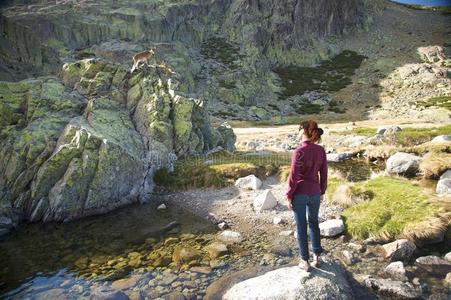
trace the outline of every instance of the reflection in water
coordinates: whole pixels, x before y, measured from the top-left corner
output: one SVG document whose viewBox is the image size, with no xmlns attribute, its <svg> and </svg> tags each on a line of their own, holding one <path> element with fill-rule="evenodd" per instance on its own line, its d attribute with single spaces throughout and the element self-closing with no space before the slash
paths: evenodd
<svg viewBox="0 0 451 300">
<path fill-rule="evenodd" d="M 0 243 L 0 255 L 2 263 L 0 269 L 0 295 L 15 288 L 18 289 L 5 296 L 13 296 L 26 290 L 36 293 L 51 284 L 53 286 L 68 285 L 75 280 L 75 276 L 82 275 L 80 280 L 96 277 L 102 274 L 107 279 L 124 276 L 132 270 L 128 267 L 132 261 L 130 253 L 151 254 L 155 243 L 169 231 L 173 232 L 198 234 L 203 233 L 212 233 L 215 229 L 213 225 L 204 220 L 172 206 L 165 211 L 157 211 L 153 203 L 145 205 L 136 205 L 119 210 L 106 215 L 91 217 L 64 224 L 51 223 L 43 224 L 32 224 L 25 226 L 13 234 L 6 240 Z M 167 225 L 175 220 L 181 226 L 167 228 Z M 141 262 L 135 263 L 136 267 L 146 266 L 144 255 Z M 123 274 L 118 274 L 119 269 Z"/>
</svg>

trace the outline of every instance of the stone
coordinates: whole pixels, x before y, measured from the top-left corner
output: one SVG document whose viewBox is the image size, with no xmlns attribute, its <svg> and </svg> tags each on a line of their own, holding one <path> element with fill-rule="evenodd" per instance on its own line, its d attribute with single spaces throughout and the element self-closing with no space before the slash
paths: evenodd
<svg viewBox="0 0 451 300">
<path fill-rule="evenodd" d="M 285 230 L 287 231 L 282 231 L 278 234 L 281 236 L 286 236 L 286 237 L 291 235 L 293 234 L 293 230 Z"/>
<path fill-rule="evenodd" d="M 257 212 L 261 212 L 265 210 L 269 210 L 272 209 L 277 206 L 278 203 L 276 198 L 274 196 L 270 190 L 265 190 L 256 197 L 253 202 L 253 206 L 255 211 Z"/>
<path fill-rule="evenodd" d="M 394 261 L 402 261 L 406 262 L 409 261 L 416 249 L 416 245 L 412 241 L 405 239 L 401 239 L 393 242 L 382 245 L 380 249 L 384 258 L 389 260 L 393 262 Z"/>
<path fill-rule="evenodd" d="M 174 237 L 170 237 L 168 238 L 164 241 L 164 245 L 167 246 L 178 243 L 181 240 L 178 238 Z"/>
<path fill-rule="evenodd" d="M 451 287 L 451 272 L 449 272 L 446 276 L 444 280 L 445 287 L 446 286 Z"/>
<path fill-rule="evenodd" d="M 451 170 L 447 170 L 446 172 L 441 175 L 436 187 L 436 193 L 440 195 L 450 195 L 451 193 Z"/>
<path fill-rule="evenodd" d="M 100 287 L 95 289 L 91 294 L 91 295 L 90 299 L 95 300 L 129 300 L 129 297 L 123 292 L 119 290 L 112 289 L 104 286 L 105 287 Z"/>
<path fill-rule="evenodd" d="M 421 157 L 411 154 L 402 152 L 398 152 L 391 156 L 390 156 L 386 163 L 386 171 L 391 174 L 403 175 L 408 176 L 415 176 L 419 170 L 419 165 L 422 159 Z"/>
<path fill-rule="evenodd" d="M 229 244 L 240 243 L 243 239 L 240 233 L 238 232 L 233 231 L 229 230 L 225 230 L 218 235 L 218 239 L 226 244 Z"/>
<path fill-rule="evenodd" d="M 197 267 L 193 267 L 189 270 L 192 272 L 194 272 L 206 275 L 210 274 L 212 272 L 212 268 L 210 267 L 203 266 L 199 266 Z"/>
<path fill-rule="evenodd" d="M 403 262 L 399 261 L 398 261 L 390 263 L 386 268 L 385 267 L 384 273 L 390 276 L 392 279 L 402 281 L 408 281 L 408 279 L 406 275 L 406 270 L 405 270 Z"/>
<path fill-rule="evenodd" d="M 226 245 L 221 243 L 215 242 L 212 243 L 205 247 L 205 249 L 208 253 L 210 257 L 210 258 L 214 259 L 224 255 L 228 254 L 228 249 Z"/>
<path fill-rule="evenodd" d="M 165 295 L 163 299 L 166 300 L 185 300 L 186 298 L 183 293 L 179 292 L 171 292 L 170 294 L 166 295 Z"/>
<path fill-rule="evenodd" d="M 228 228 L 229 227 L 227 223 L 225 222 L 221 222 L 219 223 L 218 224 L 218 228 L 222 230 L 224 230 Z"/>
<path fill-rule="evenodd" d="M 336 236 L 344 232 L 344 224 L 342 219 L 331 219 L 326 221 L 319 224 L 320 232 L 321 236 L 327 237 L 331 237 Z"/>
<path fill-rule="evenodd" d="M 165 204 L 164 203 L 160 205 L 157 207 L 157 210 L 166 210 L 167 208 Z"/>
<path fill-rule="evenodd" d="M 402 130 L 400 127 L 396 126 L 390 126 L 386 127 L 379 127 L 376 132 L 376 134 L 381 134 L 385 136 L 393 134 Z"/>
<path fill-rule="evenodd" d="M 270 250 L 271 252 L 272 253 L 279 256 L 287 257 L 291 257 L 292 255 L 292 251 L 288 243 L 275 243 L 271 248 Z"/>
<path fill-rule="evenodd" d="M 242 189 L 257 190 L 261 188 L 262 184 L 261 180 L 254 175 L 252 174 L 253 175 L 248 175 L 248 176 L 237 179 L 235 183 L 235 186 Z"/>
<path fill-rule="evenodd" d="M 196 260 L 200 259 L 202 254 L 199 250 L 189 247 L 181 246 L 177 246 L 174 250 L 172 257 L 173 262 L 177 264 L 189 263 Z"/>
<path fill-rule="evenodd" d="M 423 270 L 434 276 L 441 278 L 446 278 L 444 277 L 448 274 L 447 273 L 451 272 L 451 262 L 448 261 L 437 256 L 430 255 L 428 256 L 418 257 L 415 261 L 415 265 L 416 265 Z"/>
<path fill-rule="evenodd" d="M 283 219 L 279 217 L 278 218 L 277 216 L 273 218 L 273 224 L 278 225 L 283 223 Z"/>
<path fill-rule="evenodd" d="M 435 137 L 430 141 L 433 143 L 446 143 L 451 142 L 451 135 L 440 135 Z"/>
<path fill-rule="evenodd" d="M 326 154 L 328 163 L 329 162 L 340 162 L 351 159 L 351 158 L 355 156 L 356 155 L 352 152 L 344 152 L 342 153 L 332 153 Z"/>
<path fill-rule="evenodd" d="M 451 262 L 451 252 L 448 252 L 444 257 L 444 259 L 450 262 Z"/>
<path fill-rule="evenodd" d="M 313 294 L 315 299 L 353 299 L 351 289 L 342 269 L 336 264 L 332 262 L 326 261 L 322 263 L 321 270 L 313 269 L 311 273 L 304 271 L 297 266 L 280 268 L 256 277 L 245 280 L 234 285 L 225 293 L 222 299 L 227 300 L 242 300 L 240 299 L 255 300 L 284 299 L 286 300 L 311 299 Z"/>
<path fill-rule="evenodd" d="M 339 259 L 344 265 L 348 266 L 351 266 L 355 264 L 358 260 L 354 255 L 353 253 L 347 250 L 344 250 L 337 253 L 338 260 Z"/>
<path fill-rule="evenodd" d="M 411 284 L 412 283 L 399 281 L 394 281 L 390 279 L 378 279 L 369 277 L 364 280 L 364 283 L 367 287 L 372 289 L 383 295 L 394 297 L 398 297 L 402 299 L 417 299 L 422 295 L 422 291 L 420 287 L 416 287 Z"/>
<path fill-rule="evenodd" d="M 115 280 L 117 281 L 112 282 L 111 287 L 116 290 L 124 290 L 132 288 L 142 279 L 144 278 L 143 276 L 139 275 L 133 275 L 129 277 L 130 278 Z"/>
</svg>

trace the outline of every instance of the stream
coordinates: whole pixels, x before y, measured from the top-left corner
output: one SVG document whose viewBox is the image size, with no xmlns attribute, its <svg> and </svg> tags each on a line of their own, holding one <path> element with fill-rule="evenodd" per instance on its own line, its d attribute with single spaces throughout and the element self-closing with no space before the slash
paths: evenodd
<svg viewBox="0 0 451 300">
<path fill-rule="evenodd" d="M 206 248 L 215 238 L 218 231 L 217 227 L 209 221 L 170 203 L 166 210 L 157 210 L 158 199 L 151 203 L 141 205 L 135 204 L 104 215 L 90 217 L 67 223 L 40 223 L 24 225 L 0 243 L 0 298 L 11 299 L 31 298 L 36 299 L 75 299 L 84 298 L 89 299 L 96 290 L 102 287 L 128 290 L 129 296 L 133 293 L 152 299 L 176 292 L 194 296 L 194 299 L 203 299 L 207 288 L 217 279 L 249 267 L 262 266 L 276 267 L 296 262 L 296 255 L 281 257 L 274 255 L 268 255 L 268 245 L 274 244 L 274 238 L 268 234 L 253 234 L 238 245 L 231 247 L 229 253 L 216 259 L 210 257 Z M 363 160 L 355 159 L 330 165 L 331 170 L 338 172 L 349 181 L 357 181 L 369 179 L 372 173 L 380 171 L 382 166 L 366 164 Z M 375 274 L 387 264 L 367 251 L 368 258 L 350 268 L 353 272 Z M 346 244 L 339 239 L 324 239 L 324 246 L 332 253 L 346 249 Z M 280 242 L 293 253 L 297 253 L 297 246 L 294 237 Z M 187 261 L 174 254 L 178 248 L 185 249 L 185 253 L 190 253 Z M 444 253 L 447 249 L 441 249 L 442 245 L 425 250 L 423 254 L 434 252 Z"/>
</svg>

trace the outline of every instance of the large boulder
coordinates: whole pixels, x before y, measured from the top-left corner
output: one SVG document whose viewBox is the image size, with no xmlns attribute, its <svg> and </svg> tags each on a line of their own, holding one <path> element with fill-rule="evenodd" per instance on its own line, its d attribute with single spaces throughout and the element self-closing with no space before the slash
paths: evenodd
<svg viewBox="0 0 451 300">
<path fill-rule="evenodd" d="M 451 142 L 451 135 L 441 135 L 434 137 L 431 141 L 431 142 L 436 143 L 447 143 Z"/>
<path fill-rule="evenodd" d="M 451 194 L 451 170 L 447 170 L 444 174 L 442 174 L 438 182 L 437 183 L 436 189 L 436 193 L 440 195 L 447 195 Z"/>
<path fill-rule="evenodd" d="M 405 261 L 405 262 L 409 261 L 416 249 L 416 245 L 412 241 L 405 239 L 401 239 L 393 242 L 382 245 L 380 249 L 382 254 L 385 259 L 389 259 L 391 261 Z"/>
<path fill-rule="evenodd" d="M 222 300 L 239 300 L 244 299 L 251 300 L 282 299 L 286 300 L 303 299 L 354 299 L 351 293 L 351 289 L 344 273 L 340 266 L 333 262 L 325 261 L 322 265 L 320 270 L 314 269 L 310 274 L 296 266 L 282 268 L 268 272 L 260 276 L 249 279 L 236 284 L 229 289 L 223 296 Z"/>
<path fill-rule="evenodd" d="M 277 200 L 270 190 L 265 190 L 256 197 L 253 202 L 253 206 L 255 211 L 257 212 L 261 212 L 265 210 L 269 210 L 272 209 L 277 206 L 278 203 Z"/>
<path fill-rule="evenodd" d="M 331 237 L 336 236 L 342 233 L 345 229 L 344 224 L 342 219 L 331 219 L 326 221 L 319 224 L 320 232 L 321 236 L 327 237 Z"/>
<path fill-rule="evenodd" d="M 257 190 L 261 188 L 262 184 L 261 180 L 254 175 L 252 174 L 245 177 L 238 178 L 235 183 L 235 186 L 239 188 L 253 190 Z"/>
<path fill-rule="evenodd" d="M 386 163 L 386 171 L 391 174 L 403 175 L 408 176 L 414 176 L 418 172 L 420 163 L 422 158 L 418 156 L 411 154 L 402 152 L 398 152 L 391 156 L 390 156 Z"/>
</svg>

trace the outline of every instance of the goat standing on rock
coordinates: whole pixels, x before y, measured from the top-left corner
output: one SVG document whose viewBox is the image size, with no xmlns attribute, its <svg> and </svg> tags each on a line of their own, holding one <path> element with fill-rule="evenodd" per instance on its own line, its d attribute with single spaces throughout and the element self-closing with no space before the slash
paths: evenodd
<svg viewBox="0 0 451 300">
<path fill-rule="evenodd" d="M 154 49 L 151 49 L 138 53 L 137 54 L 133 56 L 133 61 L 134 63 L 130 71 L 130 73 L 134 73 L 133 72 L 138 66 L 140 62 L 146 62 L 155 55 L 155 53 Z"/>
</svg>

